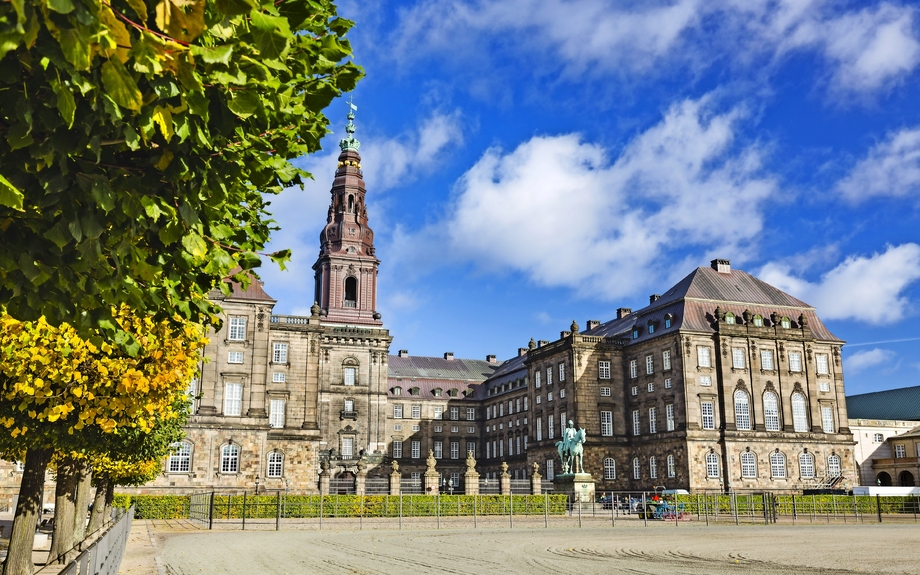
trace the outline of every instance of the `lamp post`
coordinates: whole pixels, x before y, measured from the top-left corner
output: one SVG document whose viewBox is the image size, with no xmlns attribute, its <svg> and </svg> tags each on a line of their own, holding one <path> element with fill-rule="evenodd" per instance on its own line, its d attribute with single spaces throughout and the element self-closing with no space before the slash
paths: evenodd
<svg viewBox="0 0 920 575">
<path fill-rule="evenodd" d="M 452 495 L 454 487 L 454 483 L 452 479 L 448 480 L 448 489 L 450 494 Z"/>
<path fill-rule="evenodd" d="M 255 478 L 255 492 L 256 496 L 258 496 L 259 490 L 260 481 L 260 477 L 257 473 L 257 475 Z"/>
</svg>

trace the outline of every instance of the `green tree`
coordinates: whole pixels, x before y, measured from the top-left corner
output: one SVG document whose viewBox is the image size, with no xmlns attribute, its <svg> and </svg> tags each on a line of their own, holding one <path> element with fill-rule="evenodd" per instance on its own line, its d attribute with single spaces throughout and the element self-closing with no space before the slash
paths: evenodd
<svg viewBox="0 0 920 575">
<path fill-rule="evenodd" d="M 133 345 L 110 315 L 114 305 L 126 304 L 135 311 L 170 320 L 176 316 L 205 324 L 214 319 L 216 309 L 205 295 L 214 288 L 228 289 L 227 276 L 247 284 L 273 228 L 265 196 L 310 176 L 289 161 L 317 150 L 329 123 L 322 111 L 342 92 L 353 89 L 363 71 L 349 60 L 352 50 L 344 36 L 353 23 L 338 16 L 331 0 L 157 0 L 148 4 L 143 0 L 13 0 L 0 3 L 0 228 L 0 300 L 11 316 L 24 321 L 43 317 L 54 326 L 66 321 L 84 335 L 94 328 Z M 289 255 L 284 251 L 268 255 L 282 264 Z"/>
</svg>

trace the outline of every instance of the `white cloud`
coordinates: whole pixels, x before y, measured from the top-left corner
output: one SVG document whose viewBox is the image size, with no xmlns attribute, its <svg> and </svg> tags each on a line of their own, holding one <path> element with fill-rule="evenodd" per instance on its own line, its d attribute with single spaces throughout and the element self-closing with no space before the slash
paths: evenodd
<svg viewBox="0 0 920 575">
<path fill-rule="evenodd" d="M 744 111 L 736 109 L 720 114 L 714 113 L 707 98 L 695 101 L 688 100 L 671 108 L 661 122 L 633 139 L 613 164 L 602 147 L 584 142 L 575 134 L 535 137 L 507 153 L 497 148 L 490 149 L 456 184 L 453 201 L 444 219 L 417 234 L 405 233 L 397 235 L 393 251 L 407 268 L 437 252 L 469 261 L 488 271 L 514 270 L 525 273 L 533 281 L 544 286 L 567 286 L 606 300 L 621 297 L 659 282 L 669 266 L 662 264 L 662 254 L 678 245 L 684 251 L 734 253 L 747 249 L 762 227 L 761 203 L 777 189 L 773 179 L 760 174 L 760 152 L 755 145 L 739 149 L 735 142 L 735 128 Z"/>
<path fill-rule="evenodd" d="M 904 293 L 910 285 L 920 279 L 920 245 L 908 243 L 898 246 L 888 246 L 885 251 L 868 257 L 851 256 L 826 273 L 816 282 L 810 282 L 797 276 L 790 266 L 784 263 L 771 263 L 763 267 L 757 276 L 763 280 L 815 306 L 823 319 L 852 319 L 872 324 L 890 324 L 901 320 L 912 312 L 911 302 Z"/>
<path fill-rule="evenodd" d="M 282 272 L 268 261 L 260 272 L 269 293 L 283 305 L 297 305 L 307 310 L 313 299 L 313 269 L 319 245 L 318 235 L 325 224 L 325 217 L 330 201 L 330 192 L 339 152 L 336 138 L 333 149 L 302 158 L 297 165 L 313 174 L 315 179 L 307 182 L 303 191 L 298 188 L 291 188 L 272 198 L 270 210 L 281 229 L 273 234 L 269 251 L 285 248 L 294 250 L 287 271 Z M 416 175 L 432 168 L 453 147 L 463 143 L 462 117 L 459 111 L 449 113 L 435 112 L 420 122 L 415 131 L 406 132 L 396 137 L 382 137 L 372 133 L 362 133 L 360 124 L 357 136 L 362 143 L 360 150 L 365 181 L 368 191 L 368 205 L 372 212 L 370 224 L 378 235 L 386 226 L 386 215 L 380 205 L 381 193 L 412 180 Z"/>
<path fill-rule="evenodd" d="M 838 190 L 849 200 L 857 202 L 876 196 L 897 196 L 920 195 L 920 127 L 902 130 L 888 135 L 886 140 L 874 146 L 869 152 L 838 185 Z"/>
<path fill-rule="evenodd" d="M 873 350 L 860 351 L 848 356 L 844 357 L 844 370 L 848 373 L 853 374 L 868 368 L 874 366 L 890 362 L 895 356 L 894 351 L 878 348 L 871 349 Z"/>
<path fill-rule="evenodd" d="M 863 93 L 883 87 L 911 72 L 920 62 L 920 44 L 913 26 L 916 8 L 885 3 L 860 10 L 841 11 L 838 4 L 815 0 L 664 0 L 623 3 L 600 0 L 481 0 L 473 3 L 456 0 L 427 0 L 401 13 L 401 24 L 394 34 L 394 56 L 404 63 L 435 52 L 480 64 L 472 67 L 481 72 L 495 65 L 494 53 L 526 62 L 527 66 L 549 74 L 560 68 L 569 75 L 596 74 L 660 73 L 666 63 L 693 68 L 707 67 L 726 59 L 748 66 L 760 56 L 779 59 L 795 51 L 815 50 L 829 63 L 835 88 Z"/>
</svg>

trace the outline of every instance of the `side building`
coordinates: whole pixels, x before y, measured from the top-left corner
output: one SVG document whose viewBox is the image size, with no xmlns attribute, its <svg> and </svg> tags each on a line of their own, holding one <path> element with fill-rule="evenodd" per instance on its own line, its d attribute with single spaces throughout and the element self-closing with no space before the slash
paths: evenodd
<svg viewBox="0 0 920 575">
<path fill-rule="evenodd" d="M 856 461 L 862 486 L 883 486 L 914 487 L 920 479 L 920 386 L 902 388 L 848 396 L 846 400 L 851 426 L 856 444 Z"/>
</svg>

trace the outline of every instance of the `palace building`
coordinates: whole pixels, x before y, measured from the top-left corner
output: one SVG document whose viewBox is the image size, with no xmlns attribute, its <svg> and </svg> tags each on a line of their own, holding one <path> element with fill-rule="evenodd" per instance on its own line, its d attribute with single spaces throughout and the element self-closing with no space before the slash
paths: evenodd
<svg viewBox="0 0 920 575">
<path fill-rule="evenodd" d="M 583 467 L 595 477 L 598 491 L 650 489 L 655 486 L 703 491 L 800 489 L 857 482 L 853 439 L 848 422 L 840 357 L 842 341 L 829 332 L 812 307 L 719 259 L 699 268 L 639 310 L 621 308 L 609 322 L 589 320 L 583 329 L 575 322 L 555 340 L 532 341 L 508 361 L 460 359 L 448 352 L 441 357 L 416 357 L 403 350 L 390 356 L 391 336 L 377 310 L 377 258 L 366 206 L 359 145 L 350 111 L 315 265 L 315 301 L 309 316 L 275 315 L 274 300 L 259 281 L 244 289 L 234 284 L 230 297 L 215 293 L 225 313 L 222 329 L 212 334 L 198 380 L 192 383 L 195 399 L 186 437 L 164 463 L 162 475 L 139 491 L 260 490 L 318 491 L 324 476 L 335 491 L 385 492 L 397 461 L 405 490 L 420 492 L 430 451 L 445 482 L 462 489 L 467 454 L 473 452 L 482 480 L 499 479 L 506 463 L 510 478 L 531 479 L 535 463 L 545 481 L 559 470 L 556 444 L 568 419 L 588 431 Z"/>
</svg>

